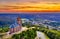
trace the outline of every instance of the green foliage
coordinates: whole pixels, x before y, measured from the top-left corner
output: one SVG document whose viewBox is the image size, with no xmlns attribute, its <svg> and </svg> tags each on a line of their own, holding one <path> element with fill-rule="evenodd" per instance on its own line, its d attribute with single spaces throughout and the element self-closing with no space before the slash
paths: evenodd
<svg viewBox="0 0 60 39">
<path fill-rule="evenodd" d="M 35 39 L 36 35 L 36 31 L 34 29 L 30 29 L 26 31 L 21 32 L 23 33 L 13 35 L 13 37 L 11 38 L 16 39 Z"/>
<path fill-rule="evenodd" d="M 20 38 L 19 34 L 14 34 L 12 37 L 12 39 L 19 39 Z"/>
<path fill-rule="evenodd" d="M 34 25 L 33 25 L 35 28 L 27 30 L 28 31 L 23 31 L 22 33 L 15 35 L 17 36 L 12 35 L 15 36 L 11 38 L 18 39 L 35 39 L 36 35 L 36 31 L 40 31 L 44 33 L 45 33 L 45 36 L 46 34 L 49 38 L 50 39 L 60 39 L 60 31 L 53 30 L 49 30 L 48 28 L 41 27 Z M 30 25 L 29 27 L 31 27 Z"/>
<path fill-rule="evenodd" d="M 50 30 L 46 28 L 42 27 L 39 27 L 35 26 L 35 30 L 38 31 L 44 32 L 50 39 L 60 39 L 60 32 L 56 30 Z"/>
<path fill-rule="evenodd" d="M 44 28 L 38 28 L 40 29 L 36 29 L 38 30 L 45 33 L 49 38 L 50 36 L 50 39 L 60 39 L 60 32 L 55 30 L 51 30 Z"/>
<path fill-rule="evenodd" d="M 6 27 L 0 27 L 0 33 L 3 33 L 9 31 L 9 27 L 5 26 Z"/>
</svg>

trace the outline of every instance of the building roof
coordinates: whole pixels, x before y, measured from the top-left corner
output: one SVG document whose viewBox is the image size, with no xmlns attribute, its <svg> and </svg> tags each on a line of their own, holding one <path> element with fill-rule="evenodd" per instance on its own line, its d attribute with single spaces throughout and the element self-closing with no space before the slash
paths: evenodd
<svg viewBox="0 0 60 39">
<path fill-rule="evenodd" d="M 19 17 L 17 17 L 17 21 L 20 21 L 22 19 Z"/>
<path fill-rule="evenodd" d="M 21 18 L 19 17 L 17 17 L 17 19 L 14 24 L 10 25 L 9 28 L 14 28 L 18 26 L 22 26 L 22 24 L 18 24 L 17 21 L 21 21 Z"/>
<path fill-rule="evenodd" d="M 9 28 L 14 28 L 15 27 L 13 23 L 12 26 L 11 24 Z"/>
<path fill-rule="evenodd" d="M 18 26 L 21 26 L 21 24 L 13 23 L 15 24 L 10 25 L 9 28 L 14 28 Z"/>
</svg>

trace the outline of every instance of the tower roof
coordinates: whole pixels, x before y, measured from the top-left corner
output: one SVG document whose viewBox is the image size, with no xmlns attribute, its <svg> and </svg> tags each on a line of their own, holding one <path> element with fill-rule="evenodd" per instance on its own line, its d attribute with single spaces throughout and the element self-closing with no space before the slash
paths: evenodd
<svg viewBox="0 0 60 39">
<path fill-rule="evenodd" d="M 20 21 L 22 19 L 19 17 L 17 17 L 17 21 Z"/>
<path fill-rule="evenodd" d="M 9 26 L 9 28 L 14 28 L 18 26 L 21 26 L 21 24 L 18 24 L 16 21 L 15 23 Z M 20 21 L 22 19 L 19 17 L 17 17 L 17 21 Z"/>
</svg>

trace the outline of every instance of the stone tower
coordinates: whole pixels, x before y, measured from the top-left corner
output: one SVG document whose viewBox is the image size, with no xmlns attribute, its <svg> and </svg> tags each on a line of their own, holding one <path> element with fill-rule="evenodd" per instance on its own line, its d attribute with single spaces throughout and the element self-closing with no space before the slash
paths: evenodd
<svg viewBox="0 0 60 39">
<path fill-rule="evenodd" d="M 20 17 L 17 17 L 16 22 L 14 24 L 10 25 L 9 29 L 10 27 L 10 34 L 16 32 L 20 31 L 22 28 L 22 22 Z"/>
</svg>

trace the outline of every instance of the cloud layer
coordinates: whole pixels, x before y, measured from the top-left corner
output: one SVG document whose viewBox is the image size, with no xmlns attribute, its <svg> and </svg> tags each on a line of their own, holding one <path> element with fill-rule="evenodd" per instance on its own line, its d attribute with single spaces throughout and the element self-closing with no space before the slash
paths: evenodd
<svg viewBox="0 0 60 39">
<path fill-rule="evenodd" d="M 28 2 L 35 3 L 40 2 L 38 3 L 43 2 L 58 2 L 56 3 L 60 2 L 60 0 L 0 0 L 1 3 L 12 2 L 18 3 L 23 2 Z"/>
<path fill-rule="evenodd" d="M 44 10 L 60 10 L 60 0 L 0 0 L 0 12 L 3 11 L 27 11 L 27 10 L 31 11 L 34 10 L 32 11 L 37 10 L 35 11 Z M 44 8 L 44 6 L 45 6 L 45 7 Z"/>
</svg>

